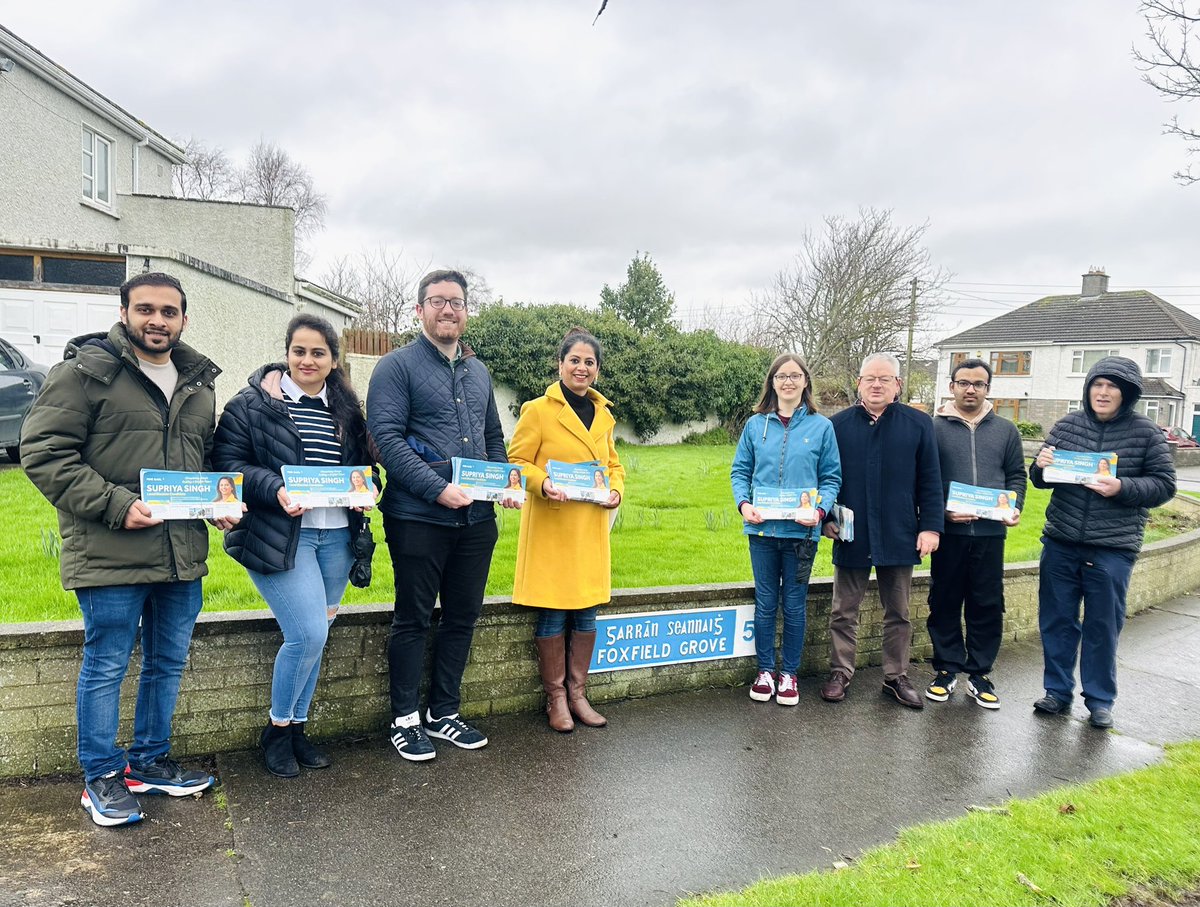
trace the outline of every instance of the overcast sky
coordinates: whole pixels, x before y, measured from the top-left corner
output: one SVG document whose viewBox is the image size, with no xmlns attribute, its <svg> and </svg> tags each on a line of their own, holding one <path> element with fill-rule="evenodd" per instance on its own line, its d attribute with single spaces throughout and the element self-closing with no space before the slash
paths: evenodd
<svg viewBox="0 0 1200 907">
<path fill-rule="evenodd" d="M 1106 267 L 1114 288 L 1144 287 L 1200 315 L 1199 188 L 1180 188 L 1171 174 L 1186 163 L 1183 145 L 1160 131 L 1172 113 L 1200 120 L 1200 109 L 1169 106 L 1140 81 L 1129 52 L 1145 28 L 1133 0 L 1015 0 L 1002 4 L 691 0 L 685 3 L 617 0 L 592 24 L 599 0 L 486 0 L 455 2 L 169 3 L 158 0 L 110 0 L 102 6 L 70 2 L 6 4 L 0 22 L 79 77 L 170 138 L 198 137 L 238 157 L 262 137 L 280 144 L 307 166 L 329 201 L 327 228 L 315 244 L 314 278 L 334 256 L 385 243 L 418 263 L 470 265 L 506 300 L 596 302 L 603 283 L 619 284 L 636 250 L 651 253 L 688 319 L 708 309 L 740 310 L 793 258 L 803 232 L 828 215 L 854 216 L 860 205 L 891 209 L 898 225 L 927 223 L 932 261 L 955 274 L 946 329 L 965 327 L 1051 292 L 1078 292 L 1080 274 L 1093 265 Z"/>
</svg>

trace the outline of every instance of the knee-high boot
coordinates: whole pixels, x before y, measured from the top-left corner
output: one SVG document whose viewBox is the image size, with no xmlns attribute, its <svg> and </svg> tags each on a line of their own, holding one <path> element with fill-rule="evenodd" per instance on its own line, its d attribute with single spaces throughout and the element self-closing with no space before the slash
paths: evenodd
<svg viewBox="0 0 1200 907">
<path fill-rule="evenodd" d="M 565 684 L 566 672 L 566 638 L 564 633 L 553 636 L 535 638 L 537 649 L 540 675 L 547 698 L 546 708 L 550 726 L 553 730 L 563 733 L 571 732 L 575 726 L 568 708 Z"/>
<path fill-rule="evenodd" d="M 595 645 L 596 631 L 587 633 L 573 632 L 571 638 L 568 672 L 568 703 L 571 713 L 583 724 L 590 727 L 604 727 L 607 723 L 607 719 L 593 709 L 585 694 L 587 676 Z"/>
</svg>

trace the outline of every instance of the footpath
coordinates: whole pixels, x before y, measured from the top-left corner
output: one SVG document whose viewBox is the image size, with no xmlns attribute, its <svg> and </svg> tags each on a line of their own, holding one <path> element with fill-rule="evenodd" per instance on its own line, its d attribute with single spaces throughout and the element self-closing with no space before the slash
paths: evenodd
<svg viewBox="0 0 1200 907">
<path fill-rule="evenodd" d="M 500 717 L 482 724 L 492 744 L 472 753 L 441 745 L 436 760 L 421 764 L 403 763 L 383 736 L 331 746 L 335 767 L 282 782 L 267 775 L 254 752 L 218 755 L 213 761 L 220 787 L 198 799 L 145 798 L 146 822 L 113 830 L 95 828 L 78 805 L 80 785 L 75 778 L 0 785 L 0 905 L 156 905 L 160 907 L 335 905 L 670 905 L 687 893 L 739 888 L 761 878 L 825 867 L 893 839 L 900 827 L 959 816 L 971 805 L 988 805 L 1142 767 L 1160 760 L 1164 743 L 1200 738 L 1200 597 L 1194 594 L 1130 618 L 1121 640 L 1115 732 L 1092 730 L 1080 700 L 1071 718 L 1034 716 L 1030 704 L 1042 692 L 1038 642 L 1006 643 L 993 676 L 1003 700 L 999 712 L 980 709 L 959 689 L 949 702 L 913 712 L 881 697 L 879 668 L 858 671 L 846 702 L 828 705 L 817 697 L 818 676 L 802 677 L 799 707 L 753 703 L 744 688 L 665 696 L 606 706 L 609 728 L 555 735 L 539 714 Z M 922 688 L 933 672 L 915 665 L 910 676 Z"/>
</svg>

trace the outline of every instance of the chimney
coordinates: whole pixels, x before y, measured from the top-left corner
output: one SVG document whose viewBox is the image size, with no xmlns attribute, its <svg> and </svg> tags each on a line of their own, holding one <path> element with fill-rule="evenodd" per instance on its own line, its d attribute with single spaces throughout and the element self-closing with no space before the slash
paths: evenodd
<svg viewBox="0 0 1200 907">
<path fill-rule="evenodd" d="M 1102 267 L 1098 268 L 1093 266 L 1082 277 L 1081 297 L 1095 297 L 1108 293 L 1108 282 L 1109 278 Z"/>
</svg>

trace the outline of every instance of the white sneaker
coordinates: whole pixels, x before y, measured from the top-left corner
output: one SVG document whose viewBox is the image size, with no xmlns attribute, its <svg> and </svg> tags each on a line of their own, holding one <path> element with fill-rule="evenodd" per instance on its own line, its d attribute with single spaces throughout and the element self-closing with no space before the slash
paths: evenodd
<svg viewBox="0 0 1200 907">
<path fill-rule="evenodd" d="M 775 694 L 776 687 L 773 672 L 763 670 L 759 672 L 755 681 L 750 690 L 750 698 L 755 701 L 762 702 L 770 701 Z"/>
</svg>

